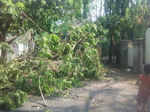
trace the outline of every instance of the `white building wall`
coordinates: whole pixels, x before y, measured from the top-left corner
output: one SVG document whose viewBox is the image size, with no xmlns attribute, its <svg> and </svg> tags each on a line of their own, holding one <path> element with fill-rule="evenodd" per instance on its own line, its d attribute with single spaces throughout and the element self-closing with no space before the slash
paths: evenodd
<svg viewBox="0 0 150 112">
<path fill-rule="evenodd" d="M 145 64 L 150 64 L 150 28 L 148 28 L 146 32 L 145 39 Z"/>
</svg>

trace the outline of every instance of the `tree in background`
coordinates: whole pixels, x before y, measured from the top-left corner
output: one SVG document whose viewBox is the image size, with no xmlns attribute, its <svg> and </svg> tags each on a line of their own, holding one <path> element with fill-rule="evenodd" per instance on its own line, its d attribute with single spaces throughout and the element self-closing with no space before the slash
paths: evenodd
<svg viewBox="0 0 150 112">
<path fill-rule="evenodd" d="M 105 14 L 106 19 L 104 23 L 103 22 L 104 27 L 108 29 L 109 30 L 108 34 L 109 46 L 109 62 L 112 63 L 112 58 L 113 54 L 118 54 L 118 51 L 116 51 L 116 45 L 118 45 L 121 39 L 122 40 L 127 39 L 132 40 L 143 36 L 146 28 L 146 24 L 144 23 L 147 23 L 146 19 L 148 16 L 148 1 L 146 0 L 143 1 L 139 0 L 133 1 L 135 0 L 127 0 L 123 1 L 117 0 L 105 0 L 104 6 Z M 97 21 L 99 21 L 100 19 Z M 119 60 L 118 58 L 117 60 Z M 118 61 L 117 63 L 119 63 Z"/>
</svg>

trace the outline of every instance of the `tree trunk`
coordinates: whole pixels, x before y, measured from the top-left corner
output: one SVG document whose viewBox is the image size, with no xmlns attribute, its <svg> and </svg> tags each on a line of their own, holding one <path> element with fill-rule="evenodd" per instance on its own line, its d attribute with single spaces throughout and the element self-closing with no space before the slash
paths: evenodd
<svg viewBox="0 0 150 112">
<path fill-rule="evenodd" d="M 1 49 L 0 63 L 1 64 L 5 64 L 7 60 L 7 54 L 6 47 L 5 49 L 3 45 Z M 1 33 L 0 36 L 0 44 L 6 42 L 6 39 L 5 34 Z"/>
<path fill-rule="evenodd" d="M 120 44 L 117 44 L 115 50 L 116 48 L 116 64 L 119 65 L 120 63 L 120 55 L 121 57 L 120 50 Z"/>
<path fill-rule="evenodd" d="M 113 45 L 112 38 L 112 34 L 110 40 L 109 53 L 109 63 L 112 63 L 112 49 Z"/>
</svg>

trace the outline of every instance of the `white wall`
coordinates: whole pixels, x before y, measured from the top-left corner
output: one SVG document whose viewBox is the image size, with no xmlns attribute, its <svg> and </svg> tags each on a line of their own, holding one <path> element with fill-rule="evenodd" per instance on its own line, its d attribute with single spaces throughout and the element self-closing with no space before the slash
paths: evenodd
<svg viewBox="0 0 150 112">
<path fill-rule="evenodd" d="M 148 28 L 146 32 L 145 39 L 145 64 L 150 64 L 150 28 Z"/>
</svg>

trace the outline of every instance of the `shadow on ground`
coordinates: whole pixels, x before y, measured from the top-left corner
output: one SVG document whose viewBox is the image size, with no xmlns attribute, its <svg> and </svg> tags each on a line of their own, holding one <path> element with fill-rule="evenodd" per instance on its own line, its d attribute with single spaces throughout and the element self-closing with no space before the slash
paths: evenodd
<svg viewBox="0 0 150 112">
<path fill-rule="evenodd" d="M 39 104 L 42 104 L 42 100 L 36 100 L 36 99 L 26 103 L 23 107 L 20 108 L 13 112 L 136 112 L 135 103 L 136 88 L 135 85 L 133 85 L 126 83 L 126 81 L 123 82 L 103 83 L 98 82 L 94 83 L 96 82 L 90 84 L 85 87 L 81 88 L 74 88 L 69 96 L 65 98 L 63 97 L 47 98 L 48 107 L 44 107 L 41 105 Z M 33 107 L 33 105 L 37 105 L 37 107 Z"/>
</svg>

